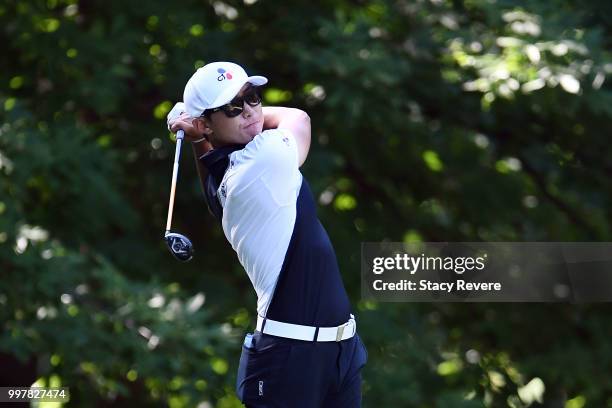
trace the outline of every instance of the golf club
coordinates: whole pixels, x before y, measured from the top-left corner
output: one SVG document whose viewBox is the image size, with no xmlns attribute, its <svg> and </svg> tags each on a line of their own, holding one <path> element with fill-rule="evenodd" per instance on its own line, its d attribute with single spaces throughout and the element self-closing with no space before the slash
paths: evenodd
<svg viewBox="0 0 612 408">
<path fill-rule="evenodd" d="M 174 204 L 177 179 L 181 147 L 184 134 L 183 130 L 179 130 L 176 135 L 176 144 L 171 185 L 170 197 L 166 228 L 164 238 L 170 251 L 175 258 L 184 262 L 189 261 L 193 256 L 193 246 L 189 238 L 181 234 L 170 231 Z M 175 108 L 179 105 L 178 103 Z"/>
</svg>

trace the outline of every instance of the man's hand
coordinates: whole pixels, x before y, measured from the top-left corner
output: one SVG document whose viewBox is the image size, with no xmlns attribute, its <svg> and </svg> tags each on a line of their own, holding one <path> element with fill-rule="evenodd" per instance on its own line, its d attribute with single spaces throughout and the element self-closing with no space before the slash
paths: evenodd
<svg viewBox="0 0 612 408">
<path fill-rule="evenodd" d="M 169 117 L 167 122 L 169 130 L 175 133 L 179 130 L 183 130 L 185 134 L 185 140 L 192 141 L 202 139 L 203 135 L 199 133 L 192 123 L 193 119 L 189 115 L 188 113 L 184 112 L 177 117 L 173 118 Z"/>
<path fill-rule="evenodd" d="M 192 144 L 196 158 L 204 154 L 213 148 L 211 144 L 207 140 L 203 140 L 204 135 L 200 134 L 193 125 L 193 120 L 185 110 L 184 103 L 180 102 L 179 101 L 167 115 L 167 121 L 168 129 L 174 133 L 178 132 L 179 130 L 183 130 L 185 135 L 185 140 L 193 142 Z"/>
</svg>

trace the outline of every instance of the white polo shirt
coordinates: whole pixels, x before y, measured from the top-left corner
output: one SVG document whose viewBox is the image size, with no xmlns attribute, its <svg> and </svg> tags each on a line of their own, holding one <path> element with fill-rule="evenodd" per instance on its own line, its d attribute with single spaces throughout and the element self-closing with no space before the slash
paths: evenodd
<svg viewBox="0 0 612 408">
<path fill-rule="evenodd" d="M 258 297 L 257 311 L 262 317 L 266 315 L 283 263 L 293 231 L 296 218 L 296 203 L 302 181 L 302 176 L 299 170 L 298 152 L 295 138 L 289 129 L 274 129 L 265 131 L 258 135 L 241 150 L 233 152 L 229 157 L 230 162 L 218 190 L 218 197 L 223 208 L 222 227 L 226 237 L 236 252 L 240 262 L 249 276 Z"/>
</svg>

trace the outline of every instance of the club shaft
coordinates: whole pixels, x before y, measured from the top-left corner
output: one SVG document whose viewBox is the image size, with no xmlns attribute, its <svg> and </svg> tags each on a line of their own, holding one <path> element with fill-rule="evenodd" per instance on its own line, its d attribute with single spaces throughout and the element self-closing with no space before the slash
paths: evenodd
<svg viewBox="0 0 612 408">
<path fill-rule="evenodd" d="M 177 140 L 176 141 L 175 156 L 174 160 L 172 177 L 171 184 L 170 197 L 168 211 L 166 228 L 166 232 L 170 231 L 174 204 L 176 187 L 178 175 L 181 147 L 184 134 L 183 130 L 179 130 L 176 135 Z"/>
</svg>

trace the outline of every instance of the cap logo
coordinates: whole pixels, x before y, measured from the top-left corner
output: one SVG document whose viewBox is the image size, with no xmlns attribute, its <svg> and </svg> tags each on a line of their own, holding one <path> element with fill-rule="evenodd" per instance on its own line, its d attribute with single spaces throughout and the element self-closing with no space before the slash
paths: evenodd
<svg viewBox="0 0 612 408">
<path fill-rule="evenodd" d="M 233 79 L 232 78 L 232 74 L 228 71 L 222 68 L 218 68 L 217 71 L 220 75 L 217 78 L 218 81 L 222 81 L 226 79 L 229 80 Z"/>
</svg>

